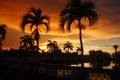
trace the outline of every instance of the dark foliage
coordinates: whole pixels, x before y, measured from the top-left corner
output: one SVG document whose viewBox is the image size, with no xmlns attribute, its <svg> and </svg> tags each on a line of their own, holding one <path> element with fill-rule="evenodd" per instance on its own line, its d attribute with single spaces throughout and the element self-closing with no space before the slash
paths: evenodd
<svg viewBox="0 0 120 80">
<path fill-rule="evenodd" d="M 90 63 L 93 69 L 94 68 L 98 68 L 102 69 L 103 66 L 109 66 L 111 62 L 111 57 L 109 53 L 108 52 L 104 52 L 100 50 L 94 51 L 96 50 L 91 50 L 89 51 L 90 57 L 94 60 L 90 62 L 92 63 Z"/>
</svg>

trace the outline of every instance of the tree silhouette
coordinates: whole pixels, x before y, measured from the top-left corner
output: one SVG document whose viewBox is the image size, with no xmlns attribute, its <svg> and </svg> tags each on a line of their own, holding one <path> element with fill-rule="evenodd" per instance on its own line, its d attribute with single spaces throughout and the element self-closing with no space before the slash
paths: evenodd
<svg viewBox="0 0 120 80">
<path fill-rule="evenodd" d="M 81 19 L 86 18 L 88 18 L 89 22 L 90 25 L 94 25 L 92 24 L 96 23 L 97 19 L 97 15 L 95 11 L 94 10 L 94 4 L 92 2 L 88 2 L 82 3 L 81 0 L 71 0 L 65 7 L 61 12 L 60 17 L 61 15 L 60 27 L 61 29 L 65 29 L 64 28 L 65 23 L 68 23 L 66 24 L 67 26 L 67 30 L 70 31 L 71 29 L 70 30 L 71 25 L 73 22 L 73 21 L 77 20 L 78 22 L 78 26 L 79 30 L 80 34 L 79 32 L 80 38 L 80 44 L 81 42 L 80 46 L 81 44 L 82 54 L 84 52 L 83 47 L 82 40 L 82 36 L 81 32 L 82 28 L 86 28 L 85 27 L 81 22 Z"/>
<path fill-rule="evenodd" d="M 51 53 L 58 50 L 59 48 L 56 41 L 53 41 L 53 42 L 50 40 L 48 40 L 47 48 L 49 51 L 47 52 Z"/>
<path fill-rule="evenodd" d="M 24 32 L 25 28 L 25 27 L 28 23 L 30 25 L 28 25 L 30 28 L 31 31 L 35 25 L 35 30 L 33 31 L 36 31 L 35 38 L 35 39 L 37 42 L 37 47 L 39 47 L 39 28 L 41 24 L 44 25 L 45 25 L 46 29 L 46 33 L 49 29 L 49 17 L 46 15 L 42 15 L 42 10 L 40 9 L 30 8 L 27 14 L 24 15 L 21 23 L 21 28 Z M 43 27 L 42 25 L 41 27 Z"/>
<path fill-rule="evenodd" d="M 113 62 L 115 65 L 114 64 L 113 69 L 119 69 L 120 71 L 120 52 L 117 52 L 112 55 L 113 61 Z"/>
<path fill-rule="evenodd" d="M 76 50 L 77 52 L 77 53 L 81 55 L 81 48 L 79 47 L 78 46 Z"/>
<path fill-rule="evenodd" d="M 34 44 L 34 40 L 30 37 L 32 36 L 26 35 L 25 35 L 21 37 L 20 40 L 20 45 L 19 49 L 22 50 L 35 51 L 37 51 L 36 46 Z"/>
<path fill-rule="evenodd" d="M 7 32 L 6 29 L 6 25 L 5 24 L 1 24 L 0 27 L 0 50 L 2 50 L 2 42 L 5 38 Z"/>
<path fill-rule="evenodd" d="M 117 45 L 113 45 L 114 50 L 115 48 L 115 53 L 117 53 L 117 50 L 119 46 Z"/>
<path fill-rule="evenodd" d="M 109 66 L 111 63 L 112 59 L 110 53 L 106 52 L 103 52 L 103 66 Z"/>
<path fill-rule="evenodd" d="M 34 42 L 37 43 L 37 40 L 41 39 L 40 38 L 40 36 L 36 28 L 32 33 L 31 36 L 32 39 L 34 39 Z M 39 46 L 35 46 L 37 47 L 38 50 L 39 48 Z"/>
<path fill-rule="evenodd" d="M 98 51 L 92 50 L 90 50 L 89 53 L 91 58 L 94 59 L 94 60 L 90 62 L 91 67 L 94 68 L 102 69 L 103 66 L 109 66 L 111 62 L 111 57 L 109 53 L 108 52 L 104 52 L 101 50 L 96 50 Z"/>
<path fill-rule="evenodd" d="M 98 16 L 96 12 L 95 13 L 94 8 L 95 8 L 93 2 L 86 2 L 82 3 L 81 0 L 72 0 L 66 4 L 65 8 L 61 11 L 60 15 L 61 19 L 60 24 L 60 28 L 64 31 L 65 22 L 66 24 L 67 22 L 66 27 L 67 25 L 67 30 L 70 31 L 71 31 L 71 25 L 75 20 L 78 21 L 78 26 L 77 26 L 79 30 L 79 35 L 80 43 L 82 54 L 83 56 L 84 49 L 83 48 L 82 35 L 82 31 L 81 31 L 84 27 L 85 29 L 85 25 L 82 24 L 81 21 L 84 17 L 85 20 L 87 18 L 89 20 L 89 24 L 90 26 L 94 24 L 98 20 Z"/>
<path fill-rule="evenodd" d="M 63 50 L 66 50 L 66 52 L 71 53 L 69 52 L 73 50 L 73 47 L 72 42 L 71 44 L 68 40 L 64 45 Z"/>
</svg>

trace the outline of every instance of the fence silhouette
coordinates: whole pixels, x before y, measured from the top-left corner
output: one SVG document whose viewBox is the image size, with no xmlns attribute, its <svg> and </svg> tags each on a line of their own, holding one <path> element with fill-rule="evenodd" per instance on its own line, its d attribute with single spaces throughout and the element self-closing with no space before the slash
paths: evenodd
<svg viewBox="0 0 120 80">
<path fill-rule="evenodd" d="M 45 63 L 40 62 L 44 60 L 45 62 L 50 59 L 48 57 L 45 61 L 45 59 L 41 59 L 41 61 L 36 62 L 36 60 L 32 59 L 26 60 L 26 58 L 22 59 L 18 57 L 1 57 L 0 60 L 0 75 L 1 73 L 0 77 L 11 78 L 14 80 L 17 78 L 17 80 L 21 79 L 22 78 L 26 78 L 24 77 L 31 79 L 36 78 L 36 80 L 42 77 L 43 79 L 43 74 L 45 79 L 47 75 L 48 78 L 52 78 L 54 80 L 55 77 L 55 79 L 66 80 L 120 80 L 120 71 L 116 70 L 108 69 L 101 69 L 85 68 L 69 66 L 64 64 L 63 63 L 64 59 L 62 59 L 61 62 L 62 64 L 54 64 L 50 63 L 50 62 L 49 60 L 47 64 Z M 87 61 L 87 57 L 82 61 Z M 51 62 L 52 61 L 54 62 L 54 58 L 52 58 Z M 57 60 L 55 57 L 55 61 L 56 60 L 59 61 L 60 61 L 59 59 Z M 67 62 L 66 58 L 65 61 L 66 62 Z M 17 76 L 15 79 L 15 75 Z"/>
</svg>

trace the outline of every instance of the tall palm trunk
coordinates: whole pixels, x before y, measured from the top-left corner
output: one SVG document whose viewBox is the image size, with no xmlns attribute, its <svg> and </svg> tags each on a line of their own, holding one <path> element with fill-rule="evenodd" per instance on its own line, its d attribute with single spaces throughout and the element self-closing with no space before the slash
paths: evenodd
<svg viewBox="0 0 120 80">
<path fill-rule="evenodd" d="M 2 39 L 0 37 L 0 52 L 2 49 Z"/>
<path fill-rule="evenodd" d="M 117 53 L 117 48 L 115 48 L 115 53 Z"/>
<path fill-rule="evenodd" d="M 38 24 L 36 25 L 37 31 L 37 33 L 35 35 L 37 36 L 36 40 L 37 44 L 37 53 L 35 57 L 36 57 L 36 59 L 35 70 L 34 70 L 37 75 L 38 73 L 38 61 L 39 55 L 38 57 L 39 45 L 39 33 L 38 28 Z"/>
<path fill-rule="evenodd" d="M 82 39 L 82 25 L 80 24 L 80 20 L 79 22 L 79 36 L 81 49 L 81 54 L 83 55 L 84 52 Z"/>
<path fill-rule="evenodd" d="M 37 35 L 36 33 L 37 37 L 37 52 L 39 49 L 39 36 L 38 25 L 36 25 L 37 27 Z"/>
<path fill-rule="evenodd" d="M 80 22 L 80 19 L 79 22 L 79 36 L 81 49 L 81 55 L 83 56 L 84 51 L 83 47 L 82 36 L 82 26 Z M 84 63 L 82 61 L 81 66 L 83 69 L 84 67 Z"/>
<path fill-rule="evenodd" d="M 69 49 L 68 47 L 68 52 L 70 52 Z"/>
</svg>

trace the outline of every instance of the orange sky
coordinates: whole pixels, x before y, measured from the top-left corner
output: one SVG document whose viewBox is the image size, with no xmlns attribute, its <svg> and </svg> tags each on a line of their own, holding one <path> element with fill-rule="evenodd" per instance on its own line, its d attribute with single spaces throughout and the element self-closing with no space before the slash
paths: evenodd
<svg viewBox="0 0 120 80">
<path fill-rule="evenodd" d="M 27 11 L 30 7 L 40 8 L 43 10 L 43 14 L 50 16 L 50 25 L 51 31 L 46 34 L 43 31 L 43 34 L 41 36 L 40 43 L 40 47 L 45 49 L 48 40 L 54 40 L 58 42 L 58 44 L 62 50 L 63 44 L 67 41 L 69 41 L 73 43 L 74 49 L 75 50 L 79 45 L 78 31 L 77 29 L 73 29 L 71 33 L 63 34 L 63 33 L 59 31 L 59 16 L 60 12 L 63 8 L 67 0 L 2 0 L 0 3 L 1 3 L 0 8 L 0 24 L 6 24 L 7 26 L 7 34 L 5 40 L 3 41 L 3 45 L 4 49 L 8 49 L 13 48 L 17 49 L 19 46 L 19 38 L 24 35 L 30 33 L 24 32 L 23 33 L 20 29 L 20 24 L 22 17 Z M 97 23 L 92 27 L 85 30 L 83 30 L 83 40 L 85 51 L 85 53 L 88 53 L 89 50 L 94 49 L 100 49 L 111 53 L 115 50 L 111 47 L 115 44 L 116 44 L 120 45 L 120 5 L 119 6 L 120 2 L 119 0 L 90 0 L 93 1 L 95 4 L 97 14 L 98 12 L 99 18 L 99 19 Z M 90 1 L 88 0 L 83 0 L 86 1 Z"/>
</svg>

